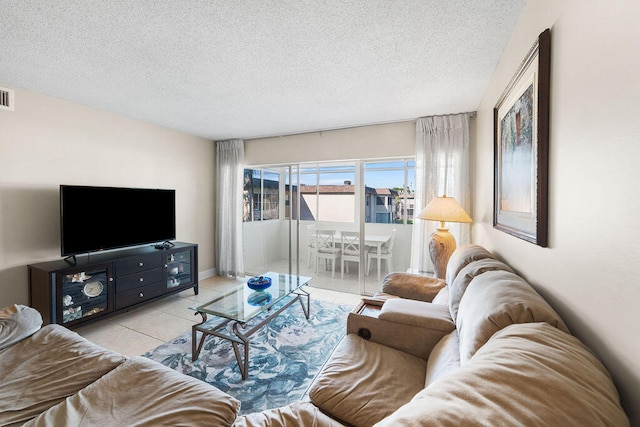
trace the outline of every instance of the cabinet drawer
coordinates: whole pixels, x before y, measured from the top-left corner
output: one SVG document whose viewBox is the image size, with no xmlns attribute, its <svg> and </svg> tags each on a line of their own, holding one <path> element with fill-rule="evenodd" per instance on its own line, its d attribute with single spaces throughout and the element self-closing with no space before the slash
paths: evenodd
<svg viewBox="0 0 640 427">
<path fill-rule="evenodd" d="M 162 282 L 158 282 L 153 284 L 152 284 L 127 291 L 116 295 L 116 310 L 121 309 L 156 297 L 162 295 L 163 291 Z"/>
<path fill-rule="evenodd" d="M 131 274 L 138 272 L 160 267 L 162 266 L 162 262 L 160 253 L 143 255 L 127 258 L 116 262 L 116 276 L 118 277 Z"/>
<path fill-rule="evenodd" d="M 149 270 L 143 271 L 137 273 L 119 277 L 116 280 L 116 293 L 120 293 L 162 281 L 163 273 L 162 267 Z"/>
</svg>

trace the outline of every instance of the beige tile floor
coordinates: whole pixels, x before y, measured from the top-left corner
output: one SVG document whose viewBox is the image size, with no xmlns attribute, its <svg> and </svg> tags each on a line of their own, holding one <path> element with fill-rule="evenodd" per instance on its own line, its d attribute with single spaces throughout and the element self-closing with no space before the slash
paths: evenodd
<svg viewBox="0 0 640 427">
<path fill-rule="evenodd" d="M 81 327 L 76 330 L 80 335 L 101 346 L 128 356 L 141 355 L 182 334 L 191 330 L 191 326 L 201 320 L 189 307 L 217 296 L 227 289 L 238 284 L 235 280 L 216 276 L 200 281 L 198 295 L 194 295 L 193 289 L 188 290 L 133 309 L 125 313 L 112 316 Z M 361 296 L 354 294 L 316 288 L 309 286 L 304 288 L 311 294 L 312 299 L 355 305 L 360 301 Z"/>
</svg>

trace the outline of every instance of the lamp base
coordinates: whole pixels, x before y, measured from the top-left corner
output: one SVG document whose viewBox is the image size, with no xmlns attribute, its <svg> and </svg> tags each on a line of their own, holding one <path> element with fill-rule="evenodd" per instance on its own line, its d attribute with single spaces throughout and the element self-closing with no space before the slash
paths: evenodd
<svg viewBox="0 0 640 427">
<path fill-rule="evenodd" d="M 429 250 L 434 267 L 435 277 L 442 279 L 446 279 L 446 269 L 449 258 L 456 248 L 456 244 L 454 236 L 450 233 L 447 228 L 437 228 L 437 231 L 432 234 L 429 244 Z"/>
</svg>

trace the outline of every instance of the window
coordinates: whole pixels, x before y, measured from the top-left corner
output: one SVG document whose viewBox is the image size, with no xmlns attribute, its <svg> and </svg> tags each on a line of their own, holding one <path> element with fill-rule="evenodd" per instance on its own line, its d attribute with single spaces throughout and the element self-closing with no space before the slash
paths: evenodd
<svg viewBox="0 0 640 427">
<path fill-rule="evenodd" d="M 244 197 L 243 220 L 245 222 L 279 219 L 280 193 L 280 174 L 278 170 L 260 169 L 244 169 Z"/>
<path fill-rule="evenodd" d="M 342 162 L 338 163 L 306 164 L 292 170 L 288 167 L 256 167 L 245 170 L 244 201 L 244 222 L 298 218 L 296 199 L 298 192 L 300 196 L 300 220 L 354 223 L 356 219 L 356 208 L 360 191 L 355 184 L 357 162 Z M 409 224 L 413 222 L 414 199 L 415 161 L 411 159 L 368 162 L 364 162 L 365 221 L 369 223 L 382 223 Z M 300 179 L 300 187 L 297 187 L 298 175 Z"/>
<path fill-rule="evenodd" d="M 262 187 L 263 191 L 262 204 L 262 220 L 274 220 L 279 219 L 279 195 L 280 175 L 279 171 L 264 169 L 262 171 Z"/>
<path fill-rule="evenodd" d="M 382 223 L 413 224 L 413 206 L 415 183 L 415 162 L 412 158 L 403 160 L 365 163 L 365 192 L 366 204 L 365 221 L 371 223 Z"/>
<path fill-rule="evenodd" d="M 376 213 L 376 223 L 391 223 L 391 213 Z"/>
<path fill-rule="evenodd" d="M 300 169 L 300 220 L 316 221 L 354 222 L 355 218 L 356 195 L 355 180 L 355 164 L 341 164 L 305 166 Z"/>
</svg>

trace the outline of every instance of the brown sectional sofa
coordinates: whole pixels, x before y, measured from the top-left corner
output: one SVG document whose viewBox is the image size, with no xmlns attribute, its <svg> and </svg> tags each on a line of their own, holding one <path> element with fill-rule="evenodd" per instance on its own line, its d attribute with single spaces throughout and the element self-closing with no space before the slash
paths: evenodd
<svg viewBox="0 0 640 427">
<path fill-rule="evenodd" d="M 629 421 L 620 406 L 618 394 L 606 369 L 578 339 L 570 335 L 568 328 L 551 306 L 525 281 L 485 249 L 474 244 L 458 248 L 448 264 L 446 281 L 395 272 L 386 277 L 379 298 L 384 301 L 378 318 L 351 313 L 348 322 L 348 334 L 338 346 L 310 389 L 310 402 L 301 402 L 286 407 L 238 418 L 236 426 L 288 426 L 293 425 L 336 426 L 342 425 L 365 426 L 629 426 Z"/>
<path fill-rule="evenodd" d="M 0 313 L 0 425 L 115 425 L 300 426 L 509 426 L 629 426 L 629 422 L 619 403 L 618 394 L 606 369 L 578 339 L 572 336 L 559 315 L 530 285 L 481 246 L 469 245 L 457 249 L 448 264 L 446 281 L 401 273 L 388 274 L 383 283 L 383 292 L 375 297 L 382 305 L 378 317 L 350 313 L 346 334 L 309 390 L 309 400 L 237 418 L 238 401 L 215 388 L 144 358 L 127 358 L 94 345 L 62 327 L 50 325 L 40 329 L 36 321 L 12 321 L 31 311 L 16 307 Z"/>
</svg>

